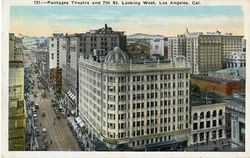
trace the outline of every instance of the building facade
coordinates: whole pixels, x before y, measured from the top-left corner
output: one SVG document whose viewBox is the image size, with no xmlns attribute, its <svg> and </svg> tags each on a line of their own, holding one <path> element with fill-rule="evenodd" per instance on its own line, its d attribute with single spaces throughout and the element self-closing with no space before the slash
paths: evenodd
<svg viewBox="0 0 250 158">
<path fill-rule="evenodd" d="M 192 75 L 191 77 L 191 81 L 194 85 L 198 86 L 201 91 L 206 92 L 213 92 L 219 95 L 226 96 L 230 96 L 233 92 L 240 91 L 245 87 L 243 86 L 241 80 L 229 78 L 225 79 L 218 77 L 214 76 L 200 75 Z"/>
<path fill-rule="evenodd" d="M 55 33 L 54 32 L 53 37 L 49 37 L 49 69 L 62 68 L 62 64 L 66 62 L 66 51 L 64 52 L 62 52 L 63 38 L 64 40 L 63 33 Z"/>
<path fill-rule="evenodd" d="M 151 39 L 150 42 L 150 55 L 157 54 L 162 55 L 160 56 L 164 56 L 164 45 L 165 41 L 164 43 L 164 38 L 160 39 L 160 38 L 156 39 Z"/>
<path fill-rule="evenodd" d="M 222 64 L 223 68 L 226 68 L 227 66 L 227 62 L 228 54 L 229 56 L 232 52 L 236 52 L 243 51 L 242 44 L 243 46 L 243 36 L 240 36 L 234 35 L 231 33 L 226 33 L 226 34 L 221 36 L 222 48 Z"/>
<path fill-rule="evenodd" d="M 117 31 L 113 31 L 111 27 L 108 27 L 106 23 L 104 28 L 103 28 L 84 33 L 65 35 L 65 43 L 63 46 L 66 50 L 66 61 L 63 65 L 62 75 L 63 91 L 62 91 L 65 97 L 65 101 L 68 106 L 69 111 L 72 111 L 78 115 L 78 95 L 79 97 L 78 90 L 79 77 L 78 70 L 78 62 L 80 55 L 86 58 L 95 56 L 96 60 L 103 61 L 108 52 L 112 50 L 115 47 L 121 47 L 122 50 L 126 50 L 126 35 L 124 35 L 124 32 Z"/>
<path fill-rule="evenodd" d="M 233 68 L 246 67 L 246 52 L 240 51 L 238 52 L 233 52 L 228 55 L 226 59 L 228 60 L 226 60 L 227 62 L 227 68 Z"/>
<path fill-rule="evenodd" d="M 242 93 L 235 93 L 231 96 L 224 99 L 226 107 L 227 128 L 227 135 L 232 141 L 231 146 L 232 148 L 236 148 L 241 146 L 245 146 L 245 113 L 246 109 L 245 100 L 245 94 L 244 92 Z"/>
<path fill-rule="evenodd" d="M 190 129 L 189 124 L 189 90 L 190 70 L 185 63 L 162 63 L 158 62 L 148 63 L 133 63 L 125 53 L 117 47 L 106 56 L 104 63 L 99 63 L 90 59 L 80 59 L 79 64 L 79 115 L 86 123 L 91 132 L 98 138 L 112 148 L 120 144 L 125 144 L 132 148 L 139 149 L 144 148 L 144 145 L 157 143 L 172 140 L 183 140 L 188 141 Z"/>
<path fill-rule="evenodd" d="M 192 74 L 196 74 L 207 73 L 211 71 L 214 71 L 219 70 L 223 68 L 226 68 L 227 58 L 229 54 L 235 51 L 242 51 L 242 40 L 243 36 L 240 36 L 232 35 L 232 33 L 227 33 L 223 35 L 218 31 L 214 32 L 207 32 L 207 34 L 203 34 L 202 32 L 186 32 L 185 36 L 186 40 L 186 55 L 187 59 L 191 64 L 192 62 Z"/>
<path fill-rule="evenodd" d="M 188 61 L 192 63 L 192 73 L 195 74 L 206 73 L 210 71 L 214 71 L 222 69 L 221 56 L 221 39 L 219 34 L 211 35 L 203 35 L 203 33 L 188 33 L 187 35 L 186 33 L 187 38 L 186 49 L 186 56 Z"/>
<path fill-rule="evenodd" d="M 66 49 L 62 46 L 65 45 L 65 39 L 63 33 L 55 33 L 52 35 L 54 36 L 49 38 L 49 70 L 50 80 L 51 84 L 54 86 L 55 91 L 59 93 L 61 91 L 62 85 L 62 67 L 63 63 L 66 63 Z"/>
<path fill-rule="evenodd" d="M 186 39 L 185 35 L 177 35 L 177 37 L 168 37 L 168 58 L 172 60 L 174 60 L 175 57 L 179 56 L 183 55 L 181 56 L 186 56 Z"/>
<path fill-rule="evenodd" d="M 215 103 L 215 104 L 195 105 L 191 105 L 191 131 L 190 144 L 205 143 L 209 141 L 214 141 L 219 139 L 223 139 L 226 137 L 225 130 L 225 103 Z"/>
<path fill-rule="evenodd" d="M 17 37 L 14 33 L 10 33 L 9 36 L 9 142 L 8 146 L 10 151 L 21 151 L 26 150 L 26 108 L 24 98 L 24 66 L 23 62 L 22 45 L 22 37 Z"/>
</svg>

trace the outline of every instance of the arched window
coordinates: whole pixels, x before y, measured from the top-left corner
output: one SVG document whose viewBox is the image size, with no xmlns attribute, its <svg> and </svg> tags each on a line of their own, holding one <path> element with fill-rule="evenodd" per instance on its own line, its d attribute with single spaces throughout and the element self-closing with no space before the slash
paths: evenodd
<svg viewBox="0 0 250 158">
<path fill-rule="evenodd" d="M 213 113 L 213 117 L 216 117 L 216 110 L 214 110 Z"/>
<path fill-rule="evenodd" d="M 194 113 L 193 118 L 193 120 L 197 120 L 198 118 L 198 114 L 196 113 Z"/>
<path fill-rule="evenodd" d="M 200 119 L 204 119 L 204 112 L 201 112 L 200 115 Z"/>
<path fill-rule="evenodd" d="M 206 118 L 210 118 L 210 114 L 211 115 L 209 110 L 206 114 Z"/>
<path fill-rule="evenodd" d="M 219 111 L 219 116 L 222 116 L 223 110 L 221 108 Z"/>
</svg>

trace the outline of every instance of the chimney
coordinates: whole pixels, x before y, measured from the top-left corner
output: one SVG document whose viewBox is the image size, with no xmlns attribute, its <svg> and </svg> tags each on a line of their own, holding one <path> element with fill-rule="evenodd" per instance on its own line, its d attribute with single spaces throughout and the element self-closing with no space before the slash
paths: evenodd
<svg viewBox="0 0 250 158">
<path fill-rule="evenodd" d="M 188 28 L 186 28 L 186 33 L 190 33 L 188 31 Z"/>
<path fill-rule="evenodd" d="M 107 24 L 105 24 L 105 29 L 107 29 Z"/>
</svg>

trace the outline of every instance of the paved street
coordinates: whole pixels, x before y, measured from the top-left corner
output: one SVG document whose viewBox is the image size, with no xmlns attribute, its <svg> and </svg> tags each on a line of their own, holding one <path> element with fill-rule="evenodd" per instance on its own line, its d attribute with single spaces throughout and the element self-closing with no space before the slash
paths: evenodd
<svg viewBox="0 0 250 158">
<path fill-rule="evenodd" d="M 43 141 L 42 140 L 42 129 L 45 128 L 47 129 L 48 146 L 47 150 L 52 151 L 80 151 L 79 145 L 78 144 L 76 140 L 73 136 L 71 131 L 68 126 L 65 118 L 61 117 L 61 119 L 57 119 L 56 116 L 54 109 L 51 105 L 51 99 L 54 99 L 54 95 L 53 92 L 50 92 L 46 91 L 46 98 L 42 98 L 41 96 L 42 90 L 38 88 L 38 82 L 37 75 L 32 70 L 31 79 L 35 81 L 35 85 L 33 89 L 30 94 L 30 99 L 32 100 L 39 105 L 39 109 L 37 110 L 38 120 L 38 126 L 40 131 L 40 135 L 38 139 L 39 141 L 39 146 L 41 146 Z M 28 56 L 24 56 L 25 61 L 29 64 L 31 64 L 31 58 Z M 38 92 L 38 96 L 36 97 L 31 93 L 34 92 Z M 42 117 L 42 112 L 44 111 L 45 113 L 45 117 Z"/>
</svg>

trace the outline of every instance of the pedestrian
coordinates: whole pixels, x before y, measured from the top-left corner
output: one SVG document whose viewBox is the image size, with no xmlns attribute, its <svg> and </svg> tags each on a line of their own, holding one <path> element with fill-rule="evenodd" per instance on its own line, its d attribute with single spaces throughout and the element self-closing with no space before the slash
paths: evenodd
<svg viewBox="0 0 250 158">
<path fill-rule="evenodd" d="M 51 138 L 50 143 L 52 144 L 53 143 Z"/>
<path fill-rule="evenodd" d="M 55 126 L 55 121 L 54 119 L 53 125 Z"/>
</svg>

